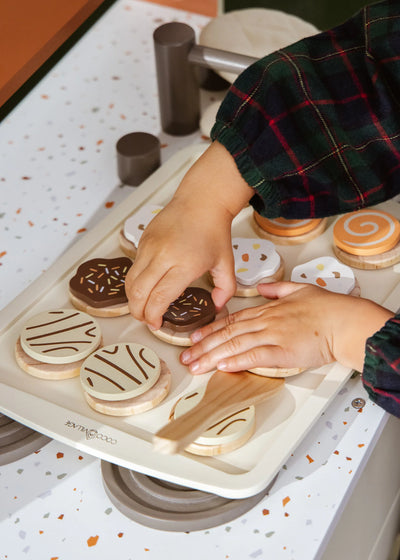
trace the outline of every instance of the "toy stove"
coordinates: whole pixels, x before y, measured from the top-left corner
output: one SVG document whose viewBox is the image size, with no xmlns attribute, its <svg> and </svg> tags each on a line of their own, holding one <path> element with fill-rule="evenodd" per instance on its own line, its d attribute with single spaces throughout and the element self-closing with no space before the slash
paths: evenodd
<svg viewBox="0 0 400 560">
<path fill-rule="evenodd" d="M 22 424 L 0 413 L 0 466 L 16 461 L 32 453 L 37 451 L 52 440 L 49 437 L 45 436 Z"/>
</svg>

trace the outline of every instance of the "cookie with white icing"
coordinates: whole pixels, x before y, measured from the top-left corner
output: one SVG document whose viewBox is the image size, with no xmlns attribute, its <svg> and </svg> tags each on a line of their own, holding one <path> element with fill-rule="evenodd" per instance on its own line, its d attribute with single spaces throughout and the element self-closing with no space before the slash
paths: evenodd
<svg viewBox="0 0 400 560">
<path fill-rule="evenodd" d="M 291 275 L 291 281 L 301 283 L 313 284 L 332 292 L 342 294 L 359 295 L 359 287 L 353 271 L 349 266 L 343 264 L 333 257 L 329 256 L 322 256 L 297 266 L 293 268 Z"/>
<path fill-rule="evenodd" d="M 129 313 L 128 300 L 125 290 L 125 278 L 133 262 L 127 257 L 118 257 L 116 258 L 93 258 L 81 264 L 78 268 L 74 276 L 70 279 L 69 286 L 69 294 L 71 302 L 76 308 L 95 316 L 104 317 L 111 317 L 124 315 Z"/>
<path fill-rule="evenodd" d="M 210 323 L 215 319 L 223 316 L 228 312 L 225 308 L 217 314 L 215 306 L 209 291 L 200 287 L 188 287 L 184 291 L 176 300 L 171 303 L 163 316 L 163 323 L 159 330 L 151 331 L 157 338 L 178 346 L 191 346 L 190 336 L 194 331 L 203 326 Z"/>
<path fill-rule="evenodd" d="M 145 229 L 152 220 L 163 208 L 163 206 L 152 204 L 147 204 L 142 207 L 125 221 L 123 227 L 120 232 L 119 240 L 121 249 L 130 257 L 135 258 L 136 256 L 138 245 L 141 237 Z"/>
<path fill-rule="evenodd" d="M 252 224 L 254 230 L 260 237 L 268 239 L 279 245 L 296 245 L 306 243 L 316 238 L 325 231 L 328 222 L 327 218 L 319 219 L 286 219 L 281 217 L 274 219 L 269 219 L 262 216 L 258 213 L 254 211 Z"/>
<path fill-rule="evenodd" d="M 100 327 L 95 319 L 89 315 L 74 309 L 57 309 L 40 313 L 31 318 L 24 324 L 15 348 L 15 354 L 17 362 L 22 369 L 34 376 L 46 379 L 64 379 L 78 375 L 83 361 L 100 346 L 102 337 Z"/>
<path fill-rule="evenodd" d="M 127 342 L 110 345 L 99 349 L 86 359 L 81 366 L 80 378 L 85 398 L 89 405 L 99 412 L 115 416 L 123 416 L 141 413 L 152 408 L 161 402 L 169 392 L 171 380 L 171 375 L 167 366 L 153 350 L 142 344 Z"/>
<path fill-rule="evenodd" d="M 235 295 L 241 297 L 252 297 L 258 295 L 257 286 L 260 283 L 264 283 L 278 281 L 282 279 L 284 274 L 284 265 L 283 260 L 275 248 L 275 246 L 271 241 L 264 239 L 244 238 L 236 237 L 232 239 L 232 244 L 234 259 L 235 274 L 237 287 Z"/>
<path fill-rule="evenodd" d="M 344 263 L 359 269 L 378 269 L 388 267 L 400 262 L 400 222 L 390 214 L 381 210 L 371 208 L 349 213 L 338 218 L 334 225 L 333 232 L 333 249 L 336 256 Z"/>
<path fill-rule="evenodd" d="M 251 437 L 255 430 L 255 406 L 248 406 L 241 409 L 234 413 L 228 415 L 215 422 L 187 447 L 186 451 L 197 455 L 212 456 L 230 452 L 244 445 Z M 170 420 L 175 419 L 181 416 L 196 406 L 203 398 L 206 386 L 204 385 L 181 397 L 175 404 L 170 414 Z"/>
</svg>

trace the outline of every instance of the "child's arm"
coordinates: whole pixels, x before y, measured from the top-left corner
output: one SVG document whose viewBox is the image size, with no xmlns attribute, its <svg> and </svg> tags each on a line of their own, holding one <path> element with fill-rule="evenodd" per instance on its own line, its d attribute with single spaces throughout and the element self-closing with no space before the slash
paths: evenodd
<svg viewBox="0 0 400 560">
<path fill-rule="evenodd" d="M 187 173 L 170 203 L 154 219 L 142 235 L 136 259 L 126 279 L 126 290 L 130 304 L 130 310 L 134 317 L 156 328 L 161 325 L 162 316 L 170 303 L 192 282 L 206 272 L 210 270 L 215 287 L 212 292 L 213 300 L 218 308 L 222 307 L 235 291 L 235 283 L 231 242 L 231 224 L 233 219 L 253 195 L 255 191 L 248 186 L 240 174 L 231 155 L 221 144 L 214 142 Z"/>
<path fill-rule="evenodd" d="M 368 300 L 332 293 L 311 285 L 283 282 L 274 284 L 264 284 L 259 286 L 260 295 L 273 299 L 260 306 L 245 309 L 198 330 L 192 336 L 194 346 L 184 351 L 181 356 L 182 362 L 190 367 L 193 374 L 201 373 L 217 368 L 226 371 L 236 371 L 258 367 L 317 367 L 335 360 L 350 368 L 362 371 L 364 362 L 366 341 L 386 323 L 394 314 L 380 306 Z"/>
</svg>

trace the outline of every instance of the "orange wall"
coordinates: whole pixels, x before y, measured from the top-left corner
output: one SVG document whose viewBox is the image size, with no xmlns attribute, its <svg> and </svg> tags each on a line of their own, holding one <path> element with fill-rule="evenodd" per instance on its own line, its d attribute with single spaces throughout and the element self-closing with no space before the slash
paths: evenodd
<svg viewBox="0 0 400 560">
<path fill-rule="evenodd" d="M 217 15 L 217 10 L 218 0 L 143 0 L 166 6 L 168 6 L 187 11 L 205 15 L 207 16 L 214 17 Z"/>
</svg>

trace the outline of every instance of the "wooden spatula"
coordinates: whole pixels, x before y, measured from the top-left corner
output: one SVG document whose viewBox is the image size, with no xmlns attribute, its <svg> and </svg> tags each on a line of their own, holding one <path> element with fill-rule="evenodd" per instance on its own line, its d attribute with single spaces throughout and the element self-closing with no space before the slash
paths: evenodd
<svg viewBox="0 0 400 560">
<path fill-rule="evenodd" d="M 157 432 L 153 438 L 153 446 L 156 451 L 167 454 L 177 453 L 188 446 L 192 442 L 215 421 L 226 415 L 236 412 L 240 408 L 256 404 L 271 397 L 283 388 L 284 380 L 280 378 L 268 378 L 255 375 L 248 372 L 230 373 L 217 371 L 209 380 L 203 397 L 199 404 L 180 417 L 171 421 Z"/>
</svg>

